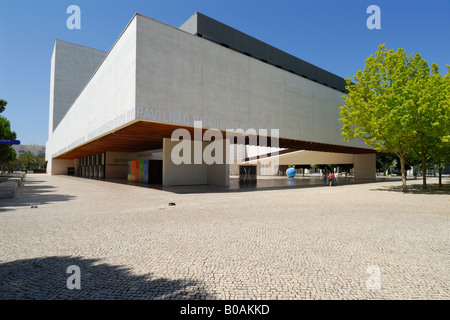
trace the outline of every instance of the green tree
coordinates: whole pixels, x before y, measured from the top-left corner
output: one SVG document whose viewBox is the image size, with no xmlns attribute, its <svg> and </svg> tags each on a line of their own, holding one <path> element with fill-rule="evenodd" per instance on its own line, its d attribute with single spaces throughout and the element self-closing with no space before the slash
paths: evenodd
<svg viewBox="0 0 450 320">
<path fill-rule="evenodd" d="M 37 157 L 32 153 L 29 151 L 19 155 L 19 162 L 23 164 L 26 167 L 24 168 L 30 169 L 37 165 L 38 161 Z"/>
<path fill-rule="evenodd" d="M 347 141 L 357 138 L 361 139 L 367 144 L 373 146 L 376 151 L 398 155 L 400 161 L 402 176 L 402 190 L 407 192 L 405 162 L 411 151 L 411 146 L 417 139 L 416 135 L 418 127 L 416 120 L 418 103 L 421 97 L 422 89 L 429 76 L 430 69 L 427 63 L 419 54 L 414 55 L 407 55 L 403 49 L 399 48 L 396 52 L 387 49 L 383 43 L 375 53 L 367 58 L 363 71 L 358 70 L 354 76 L 355 84 L 350 79 L 346 78 L 348 95 L 343 97 L 346 104 L 340 107 L 341 117 L 339 121 L 343 122 L 342 134 Z"/>
<path fill-rule="evenodd" d="M 4 111 L 7 104 L 7 102 L 5 100 L 1 99 L 0 100 L 0 113 L 2 113 Z"/>
<path fill-rule="evenodd" d="M 444 122 L 446 125 L 442 137 L 441 142 L 437 144 L 437 148 L 433 152 L 432 156 L 435 160 L 435 162 L 438 166 L 439 170 L 439 186 L 442 187 L 442 169 L 446 164 L 450 162 L 450 108 L 450 65 L 447 65 L 447 72 L 443 80 L 446 84 L 444 87 L 446 97 L 443 108 L 445 109 L 445 113 Z"/>
<path fill-rule="evenodd" d="M 36 156 L 36 163 L 37 167 L 41 168 L 45 168 L 46 166 L 45 154 L 41 153 Z"/>
<path fill-rule="evenodd" d="M 13 163 L 16 159 L 16 152 L 11 146 L 7 145 L 0 145 L 1 155 L 0 153 L 0 158 L 1 172 L 7 171 L 6 170 L 6 168 L 11 169 L 11 167 Z"/>
<path fill-rule="evenodd" d="M 382 171 L 384 175 L 386 175 L 386 171 L 391 167 L 396 165 L 397 163 L 397 157 L 392 155 L 377 155 L 376 158 L 376 168 Z"/>
<path fill-rule="evenodd" d="M 14 149 L 10 145 L 0 144 L 0 164 L 2 167 L 2 172 L 4 166 L 7 165 L 16 158 L 16 153 Z M 16 139 L 16 133 L 11 130 L 11 126 L 9 121 L 4 117 L 0 115 L 0 139 Z M 0 99 L 0 114 L 4 111 L 7 104 L 6 100 Z"/>
<path fill-rule="evenodd" d="M 427 189 L 426 180 L 426 170 L 429 165 L 433 165 L 445 159 L 448 152 L 448 142 L 450 135 L 450 79 L 444 77 L 439 74 L 439 69 L 436 64 L 432 64 L 432 70 L 431 74 L 423 86 L 420 99 L 418 103 L 416 122 L 418 126 L 416 134 L 417 138 L 412 146 L 414 151 L 415 157 L 421 162 L 423 178 L 423 189 Z"/>
</svg>

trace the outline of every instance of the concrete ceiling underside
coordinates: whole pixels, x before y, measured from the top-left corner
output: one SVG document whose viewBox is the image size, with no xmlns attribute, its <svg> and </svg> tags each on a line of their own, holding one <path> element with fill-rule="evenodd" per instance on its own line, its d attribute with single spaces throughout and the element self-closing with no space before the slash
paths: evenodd
<svg viewBox="0 0 450 320">
<path fill-rule="evenodd" d="M 149 150 L 161 149 L 163 146 L 163 138 L 171 138 L 172 133 L 175 129 L 182 128 L 188 130 L 192 138 L 194 138 L 194 128 L 158 123 L 143 121 L 138 121 L 99 138 L 68 151 L 54 158 L 57 159 L 72 159 L 79 158 L 104 152 L 125 152 L 134 153 Z M 305 150 L 329 152 L 358 154 L 375 153 L 374 150 L 312 142 L 298 140 L 284 139 L 280 138 L 278 147 L 290 149 L 290 151 L 299 150 Z M 261 140 L 257 136 L 258 145 L 271 146 L 270 138 L 263 137 Z M 245 144 L 253 144 L 254 139 L 245 136 Z M 225 130 L 221 133 L 225 137 Z M 236 144 L 237 139 L 233 138 Z M 202 129 L 203 132 L 208 129 Z"/>
</svg>

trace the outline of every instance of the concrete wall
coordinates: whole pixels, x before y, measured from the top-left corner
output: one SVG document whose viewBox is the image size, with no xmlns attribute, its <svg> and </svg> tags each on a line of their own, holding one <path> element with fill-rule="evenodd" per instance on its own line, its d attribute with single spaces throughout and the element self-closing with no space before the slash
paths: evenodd
<svg viewBox="0 0 450 320">
<path fill-rule="evenodd" d="M 289 54 L 283 51 L 242 32 L 200 13 L 196 12 L 188 21 L 178 28 L 192 34 L 196 34 L 207 40 L 226 46 L 231 49 L 250 56 L 254 58 L 305 77 L 343 92 L 347 92 L 345 88 L 346 83 L 344 79 L 340 77 Z M 290 31 L 286 30 L 287 34 Z"/>
<path fill-rule="evenodd" d="M 104 58 L 107 53 L 103 51 L 71 43 L 56 39 L 51 60 L 50 98 L 49 127 L 49 137 L 51 135 L 84 87 Z"/>
<path fill-rule="evenodd" d="M 128 173 L 128 161 L 132 160 L 136 160 L 136 154 L 134 153 L 110 152 L 106 152 L 106 162 L 105 175 L 105 179 L 122 179 L 126 180 Z"/>
<path fill-rule="evenodd" d="M 163 184 L 168 186 L 173 185 L 202 185 L 207 184 L 207 166 L 200 164 L 173 164 L 171 158 L 172 150 L 180 141 L 171 141 L 171 139 L 163 138 Z M 193 151 L 191 154 L 191 163 L 194 163 Z M 194 142 L 191 143 L 192 149 L 194 151 Z"/>
<path fill-rule="evenodd" d="M 74 159 L 69 160 L 61 159 L 53 159 L 53 160 L 50 167 L 48 165 L 47 168 L 47 173 L 49 173 L 55 175 L 67 174 L 67 169 L 70 167 L 76 167 L 76 160 Z"/>
<path fill-rule="evenodd" d="M 326 152 L 304 151 L 298 151 L 286 154 L 279 155 L 279 165 L 294 165 L 325 164 L 352 164 L 354 160 L 354 154 L 346 154 Z"/>
<path fill-rule="evenodd" d="M 357 140 L 346 143 L 340 134 L 341 124 L 338 120 L 339 116 L 339 106 L 343 105 L 342 92 L 338 91 L 249 57 L 188 33 L 145 17 L 137 16 L 137 60 L 136 117 L 143 120 L 192 126 L 195 119 L 202 119 L 204 128 L 230 129 L 249 128 L 280 129 L 280 137 L 347 146 L 362 147 L 369 148 L 362 142 Z"/>
<path fill-rule="evenodd" d="M 357 180 L 376 180 L 376 154 L 354 154 L 354 178 Z"/>
<path fill-rule="evenodd" d="M 46 150 L 46 158 L 52 168 L 52 159 L 56 156 L 110 132 L 134 120 L 135 104 L 136 64 L 136 21 L 132 20 L 121 36 L 110 51 L 88 83 L 47 141 Z M 71 65 L 75 70 L 78 65 Z"/>
<path fill-rule="evenodd" d="M 203 160 L 201 164 L 195 164 L 194 153 L 194 141 L 188 141 L 191 149 L 191 164 L 182 163 L 178 164 L 173 163 L 172 158 L 172 151 L 176 145 L 180 144 L 180 141 L 173 141 L 167 138 L 163 138 L 163 185 L 169 186 L 172 185 L 214 185 L 229 186 L 229 166 L 224 159 L 222 164 L 206 164 Z M 229 140 L 224 140 L 222 152 L 225 156 L 227 151 L 229 148 Z M 208 145 L 208 142 L 202 142 L 202 154 Z"/>
<path fill-rule="evenodd" d="M 179 29 L 192 34 L 195 34 L 197 31 L 198 26 L 197 25 L 198 18 L 196 14 L 195 14 L 192 16 L 185 22 L 179 27 Z"/>
<path fill-rule="evenodd" d="M 224 156 L 223 160 L 223 164 L 215 164 L 207 165 L 207 183 L 210 185 L 229 186 L 230 169 L 230 165 L 226 162 L 227 157 L 227 153 L 230 149 L 230 144 L 229 140 L 222 140 L 223 145 L 222 150 Z"/>
</svg>

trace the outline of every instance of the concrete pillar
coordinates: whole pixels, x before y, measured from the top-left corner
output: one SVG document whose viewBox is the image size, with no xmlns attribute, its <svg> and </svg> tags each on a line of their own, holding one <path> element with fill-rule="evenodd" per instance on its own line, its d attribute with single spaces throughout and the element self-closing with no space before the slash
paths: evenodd
<svg viewBox="0 0 450 320">
<path fill-rule="evenodd" d="M 354 176 L 355 180 L 376 180 L 376 157 L 374 153 L 368 154 L 354 154 Z"/>
<path fill-rule="evenodd" d="M 216 163 L 207 165 L 207 183 L 210 185 L 229 186 L 230 166 L 227 162 L 228 157 L 227 156 L 227 152 L 229 149 L 229 140 L 222 140 L 223 163 L 221 164 Z"/>
<path fill-rule="evenodd" d="M 229 146 L 229 140 L 222 140 L 223 162 L 222 164 L 215 163 L 211 164 L 205 163 L 203 156 L 204 148 L 210 144 L 209 142 L 201 142 L 201 155 L 199 154 L 194 155 L 196 149 L 194 140 L 186 142 L 183 152 L 190 152 L 190 160 L 183 163 L 175 164 L 172 158 L 172 152 L 174 147 L 178 145 L 181 141 L 172 141 L 168 138 L 163 138 L 163 185 L 167 186 L 176 185 L 214 185 L 229 186 L 229 164 L 226 163 L 226 155 L 228 154 Z M 175 154 L 179 155 L 176 149 Z"/>
<path fill-rule="evenodd" d="M 169 186 L 172 185 L 203 185 L 207 184 L 207 167 L 202 164 L 194 164 L 194 145 L 192 140 L 190 144 L 191 149 L 191 164 L 182 163 L 177 165 L 172 160 L 172 151 L 175 146 L 179 144 L 179 141 L 171 141 L 171 139 L 165 138 L 163 140 L 163 185 Z"/>
</svg>

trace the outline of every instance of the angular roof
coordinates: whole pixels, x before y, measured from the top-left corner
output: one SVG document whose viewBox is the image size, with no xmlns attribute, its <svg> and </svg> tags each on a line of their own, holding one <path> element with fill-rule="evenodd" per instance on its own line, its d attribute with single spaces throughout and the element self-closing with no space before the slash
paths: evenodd
<svg viewBox="0 0 450 320">
<path fill-rule="evenodd" d="M 327 71 L 285 52 L 220 22 L 198 12 L 197 12 L 187 20 L 180 28 L 182 30 L 198 36 L 221 45 L 272 65 L 342 92 L 347 94 L 345 79 Z"/>
</svg>

